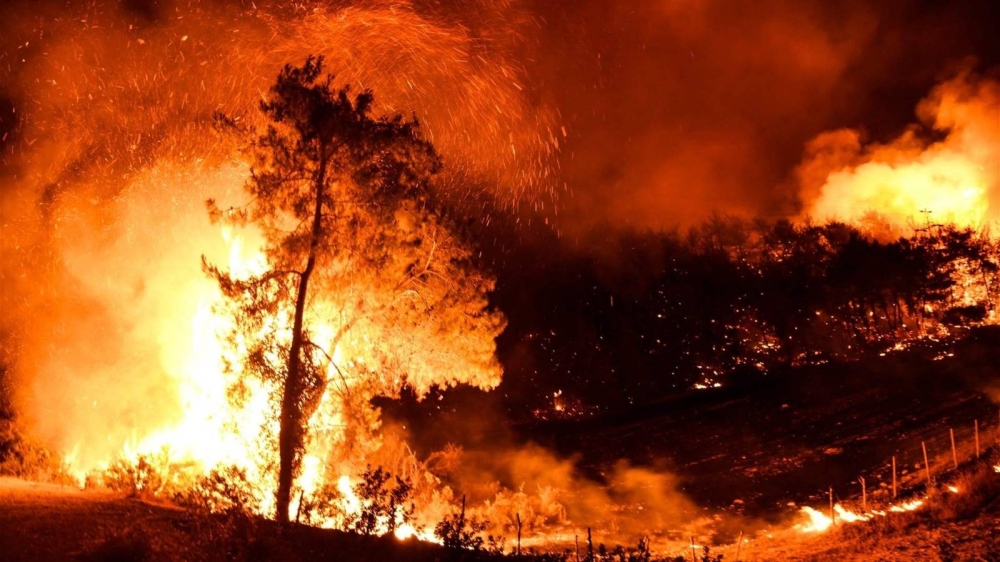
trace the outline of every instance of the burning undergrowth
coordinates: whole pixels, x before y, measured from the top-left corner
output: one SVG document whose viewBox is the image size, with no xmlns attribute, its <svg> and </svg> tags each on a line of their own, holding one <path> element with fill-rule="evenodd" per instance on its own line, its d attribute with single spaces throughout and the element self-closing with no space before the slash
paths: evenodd
<svg viewBox="0 0 1000 562">
<path fill-rule="evenodd" d="M 949 526 L 973 523 L 990 510 L 1000 496 L 1000 479 L 995 468 L 991 464 L 996 462 L 998 450 L 992 446 L 979 458 L 965 462 L 920 494 L 896 500 L 884 498 L 869 504 L 867 511 L 859 506 L 856 497 L 847 508 L 837 503 L 833 509 L 805 510 L 809 520 L 794 527 L 805 535 L 790 540 L 803 541 L 795 550 L 802 557 L 845 557 L 862 553 L 884 557 L 891 551 L 900 557 L 937 552 L 944 558 L 950 556 L 973 558 L 985 554 L 977 550 L 984 547 L 991 553 L 995 548 L 995 539 L 985 536 L 976 538 L 969 532 L 948 533 Z"/>
</svg>

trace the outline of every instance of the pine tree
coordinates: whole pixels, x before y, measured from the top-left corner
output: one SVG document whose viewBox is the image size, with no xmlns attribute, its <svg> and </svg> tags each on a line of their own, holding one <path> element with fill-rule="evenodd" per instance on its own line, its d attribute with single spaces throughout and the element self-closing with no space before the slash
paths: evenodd
<svg viewBox="0 0 1000 562">
<path fill-rule="evenodd" d="M 218 281 L 235 322 L 231 340 L 245 350 L 240 367 L 241 375 L 269 382 L 279 396 L 272 397 L 279 420 L 278 451 L 277 520 L 287 523 L 292 492 L 313 414 L 327 402 L 356 418 L 355 429 L 363 434 L 378 423 L 368 400 L 375 395 L 395 395 L 406 385 L 422 396 L 432 387 L 466 383 L 489 389 L 499 383 L 500 369 L 495 358 L 495 338 L 504 327 L 503 317 L 489 308 L 487 297 L 495 282 L 475 267 L 471 247 L 436 203 L 428 186 L 442 164 L 431 144 L 421 137 L 417 120 L 370 116 L 374 97 L 367 90 L 352 97 L 349 88 L 334 89 L 332 76 L 323 74 L 322 58 L 309 57 L 302 67 L 285 66 L 261 107 L 268 126 L 251 134 L 247 149 L 253 173 L 244 187 L 250 201 L 243 207 L 222 210 L 211 199 L 208 204 L 212 218 L 255 227 L 263 233 L 268 269 L 261 274 L 242 276 L 205 263 L 206 271 Z M 224 128 L 239 129 L 234 119 L 218 117 Z M 350 448 L 352 440 L 348 432 L 340 446 Z"/>
</svg>

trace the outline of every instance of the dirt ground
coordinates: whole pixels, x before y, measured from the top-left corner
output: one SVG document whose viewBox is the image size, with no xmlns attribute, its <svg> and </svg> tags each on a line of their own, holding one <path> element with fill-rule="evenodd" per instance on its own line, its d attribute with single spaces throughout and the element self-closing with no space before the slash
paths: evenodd
<svg viewBox="0 0 1000 562">
<path fill-rule="evenodd" d="M 244 560 L 362 562 L 397 560 L 404 562 L 467 561 L 489 561 L 491 556 L 452 552 L 437 545 L 412 540 L 400 541 L 392 537 L 367 537 L 336 531 L 297 526 L 282 531 L 272 521 L 254 521 L 252 526 L 240 528 L 163 503 L 153 503 L 112 493 L 89 490 L 82 491 L 69 486 L 33 483 L 0 477 L 0 562 L 86 561 L 157 562 L 182 562 Z"/>
<path fill-rule="evenodd" d="M 117 495 L 92 491 L 84 492 L 71 486 L 31 483 L 3 477 L 0 481 L 0 559 L 7 561 L 60 560 L 79 556 L 93 549 L 119 530 L 124 529 L 126 523 L 146 520 L 165 523 L 178 515 L 172 510 L 124 499 Z"/>
<path fill-rule="evenodd" d="M 838 532 L 812 537 L 776 538 L 772 539 L 763 538 L 748 544 L 739 559 L 746 562 L 782 561 L 797 562 L 819 561 L 942 562 L 1000 562 L 1000 512 L 982 513 L 975 519 L 939 525 L 931 524 L 917 525 L 900 532 L 885 534 L 867 531 L 851 532 Z"/>
</svg>

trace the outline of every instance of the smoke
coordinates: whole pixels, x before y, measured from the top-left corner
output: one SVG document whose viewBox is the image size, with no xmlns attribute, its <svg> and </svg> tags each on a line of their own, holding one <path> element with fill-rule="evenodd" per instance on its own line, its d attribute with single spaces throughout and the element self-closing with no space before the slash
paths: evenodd
<svg viewBox="0 0 1000 562">
<path fill-rule="evenodd" d="M 929 223 L 947 222 L 976 228 L 1000 217 L 1000 82 L 966 72 L 938 85 L 916 108 L 920 123 L 913 125 L 897 138 L 887 143 L 863 143 L 861 131 L 844 129 L 821 134 L 808 143 L 806 157 L 797 172 L 807 212 L 819 219 L 837 219 L 856 223 L 873 212 L 894 224 L 921 227 Z"/>
<path fill-rule="evenodd" d="M 634 466 L 625 461 L 616 462 L 598 474 L 587 476 L 575 458 L 561 458 L 551 451 L 535 444 L 494 443 L 487 448 L 478 447 L 467 449 L 449 447 L 430 456 L 428 464 L 454 492 L 468 498 L 471 515 L 488 522 L 491 534 L 510 537 L 517 535 L 519 523 L 525 546 L 542 546 L 549 549 L 557 549 L 573 542 L 573 536 L 586 536 L 587 527 L 595 529 L 595 543 L 634 545 L 640 537 L 650 537 L 657 550 L 662 551 L 679 537 L 702 536 L 716 533 L 717 522 L 705 519 L 702 511 L 681 491 L 678 479 L 664 466 Z"/>
<path fill-rule="evenodd" d="M 667 228 L 693 225 L 715 212 L 794 217 L 804 203 L 796 189 L 787 189 L 787 175 L 801 159 L 804 143 L 824 130 L 863 125 L 874 138 L 890 138 L 912 119 L 912 108 L 953 61 L 975 54 L 984 69 L 1000 62 L 1000 50 L 988 31 L 998 14 L 984 2 L 964 3 L 961 8 L 943 3 L 896 1 L 879 3 L 770 0 L 748 4 L 713 0 L 694 2 L 655 0 L 628 2 L 596 1 L 549 4 L 541 59 L 528 67 L 545 95 L 559 108 L 569 134 L 560 156 L 562 175 L 572 194 L 559 210 L 557 227 L 573 236 L 594 226 Z"/>
<path fill-rule="evenodd" d="M 657 551 L 663 552 L 679 538 L 686 542 L 691 536 L 706 537 L 724 532 L 724 521 L 706 518 L 706 512 L 683 492 L 683 482 L 674 473 L 666 459 L 654 459 L 640 465 L 625 460 L 593 462 L 581 452 L 557 451 L 561 429 L 547 427 L 542 438 L 552 440 L 544 444 L 535 443 L 533 430 L 523 434 L 511 425 L 497 396 L 461 388 L 446 395 L 430 396 L 430 403 L 422 407 L 411 397 L 395 403 L 381 401 L 388 439 L 406 442 L 428 472 L 434 475 L 453 498 L 466 497 L 471 515 L 490 522 L 489 533 L 509 537 L 517 536 L 519 518 L 525 547 L 540 547 L 555 550 L 572 545 L 575 535 L 584 544 L 588 527 L 594 528 L 594 543 L 635 545 L 640 537 L 650 537 Z"/>
<path fill-rule="evenodd" d="M 463 475 L 467 486 L 482 486 L 483 482 L 499 482 L 508 490 L 486 500 L 482 510 L 490 521 L 502 521 L 512 528 L 516 515 L 520 513 L 527 532 L 548 531 L 554 526 L 574 527 L 579 530 L 589 526 L 597 528 L 620 542 L 631 541 L 641 536 L 659 534 L 685 527 L 698 517 L 696 506 L 678 490 L 679 481 L 664 468 L 632 466 L 623 460 L 608 468 L 600 482 L 582 476 L 574 460 L 557 458 L 551 451 L 529 444 L 519 448 L 492 452 L 485 458 L 472 459 L 472 479 L 469 474 Z M 481 471 L 491 471 L 492 479 Z"/>
</svg>

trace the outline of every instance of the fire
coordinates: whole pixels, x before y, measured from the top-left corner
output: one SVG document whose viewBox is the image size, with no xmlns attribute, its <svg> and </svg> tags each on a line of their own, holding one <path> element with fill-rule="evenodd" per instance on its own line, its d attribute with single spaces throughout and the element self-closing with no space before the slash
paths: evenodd
<svg viewBox="0 0 1000 562">
<path fill-rule="evenodd" d="M 111 358 L 91 366 L 82 362 L 78 368 L 106 371 L 113 384 L 98 376 L 93 380 L 51 374 L 53 380 L 63 379 L 66 393 L 88 398 L 88 402 L 62 400 L 61 387 L 47 388 L 34 397 L 49 415 L 38 417 L 39 431 L 61 449 L 66 470 L 82 483 L 89 474 L 99 474 L 118 458 L 134 464 L 140 456 L 162 456 L 188 480 L 224 466 L 241 468 L 256 487 L 264 514 L 273 508 L 273 475 L 264 468 L 275 457 L 270 436 L 278 432 L 270 398 L 276 389 L 239 374 L 239 345 L 226 340 L 233 322 L 220 307 L 223 299 L 215 283 L 199 269 L 198 254 L 225 264 L 240 277 L 259 273 L 268 268 L 254 231 L 235 231 L 210 225 L 198 197 L 177 205 L 172 190 L 179 185 L 211 186 L 218 193 L 236 193 L 249 171 L 243 166 L 209 166 L 164 161 L 131 180 L 129 189 L 111 207 L 118 224 L 102 241 L 87 224 L 85 203 L 71 200 L 64 202 L 66 219 L 56 241 L 78 285 L 94 299 L 109 303 L 112 323 L 129 324 L 133 330 L 122 339 L 145 355 L 143 376 L 123 377 L 129 365 Z M 306 494 L 312 493 L 323 483 L 326 449 L 316 446 L 305 455 L 300 485 Z M 334 407 L 316 413 L 314 427 L 327 433 L 341 431 L 345 424 Z M 245 397 L 239 405 L 232 402 L 229 389 L 241 378 Z M 288 314 L 278 314 L 271 329 L 287 330 Z M 146 227 L 155 219 L 174 224 L 166 231 Z M 141 401 L 133 388 L 149 388 L 148 397 Z M 87 339 L 69 350 L 84 352 Z M 43 369 L 59 368 L 50 360 L 42 363 Z M 228 372 L 224 362 L 230 361 L 235 368 Z M 142 290 L 130 296 L 134 286 Z M 96 338 L 94 344 L 109 345 Z"/>
<path fill-rule="evenodd" d="M 276 460 L 273 437 L 278 430 L 272 402 L 277 388 L 240 375 L 240 343 L 227 340 L 233 322 L 222 307 L 223 301 L 219 289 L 196 268 L 188 268 L 186 277 L 174 285 L 175 304 L 187 303 L 188 317 L 179 312 L 158 319 L 157 340 L 162 347 L 163 370 L 170 376 L 165 389 L 177 397 L 175 414 L 159 423 L 135 424 L 131 429 L 130 438 L 85 455 L 80 453 L 94 448 L 87 432 L 63 455 L 64 464 L 82 483 L 87 475 L 102 472 L 117 458 L 134 463 L 142 456 L 162 455 L 189 480 L 218 468 L 233 466 L 245 471 L 259 502 L 261 514 L 270 514 L 274 508 L 275 477 L 265 468 Z M 302 471 L 296 483 L 299 489 L 291 507 L 292 514 L 298 512 L 303 499 L 312 499 L 328 481 L 335 483 L 340 517 L 321 518 L 312 522 L 322 527 L 342 527 L 346 517 L 359 515 L 364 505 L 353 489 L 352 471 L 348 465 L 330 465 L 331 450 L 343 443 L 345 427 L 349 424 L 329 386 L 320 401 L 330 407 L 319 408 L 309 423 L 311 439 L 302 460 Z M 266 271 L 268 265 L 259 247 L 260 241 L 252 231 L 238 234 L 224 226 L 198 242 L 226 257 L 226 263 L 237 276 L 246 277 Z M 330 377 L 337 375 L 346 386 L 358 382 L 348 375 L 350 362 L 341 347 L 337 345 L 328 368 Z M 437 541 L 432 529 L 405 522 L 395 529 L 395 536 L 402 539 L 413 537 L 426 541 Z M 282 310 L 269 328 L 281 333 L 289 331 L 290 315 Z M 244 399 L 236 404 L 231 397 L 231 388 L 238 380 L 243 386 Z M 318 335 L 333 334 L 336 326 L 325 324 L 316 327 Z M 233 177 L 241 177 L 245 170 L 232 170 Z M 389 529 L 388 522 L 382 522 L 383 533 Z M 233 366 L 227 372 L 225 361 Z"/>
<path fill-rule="evenodd" d="M 177 312 L 156 318 L 151 328 L 160 347 L 160 361 L 166 376 L 162 387 L 176 398 L 175 411 L 159 423 L 145 423 L 141 418 L 134 421 L 129 438 L 116 445 L 109 439 L 108 447 L 95 451 L 91 441 L 77 440 L 63 459 L 69 471 L 82 481 L 88 472 L 106 468 L 116 455 L 132 462 L 140 455 L 166 454 L 171 464 L 185 467 L 190 474 L 206 473 L 219 466 L 236 466 L 245 470 L 253 481 L 264 482 L 268 478 L 259 472 L 257 459 L 270 453 L 262 447 L 261 432 L 267 426 L 276 427 L 269 414 L 268 398 L 272 390 L 259 383 L 247 381 L 246 402 L 238 408 L 229 400 L 229 389 L 238 373 L 225 374 L 223 360 L 234 358 L 234 352 L 225 338 L 232 322 L 217 310 L 221 297 L 216 287 L 194 267 L 186 269 L 187 277 L 175 274 L 172 299 L 166 306 L 177 306 Z M 266 266 L 262 255 L 243 237 L 224 229 L 215 234 L 221 241 L 205 247 L 221 246 L 228 255 L 229 267 L 245 276 L 258 272 Z M 191 316 L 183 317 L 186 309 Z"/>
<path fill-rule="evenodd" d="M 795 525 L 795 529 L 803 533 L 821 533 L 826 531 L 836 524 L 866 522 L 876 517 L 886 516 L 888 512 L 899 513 L 917 510 L 924 505 L 924 499 L 916 499 L 892 505 L 886 510 L 872 510 L 861 513 L 852 511 L 845 508 L 839 503 L 835 504 L 833 509 L 835 518 L 826 513 L 807 506 L 801 507 L 801 513 L 805 515 L 808 521 Z"/>
<path fill-rule="evenodd" d="M 997 195 L 1000 190 L 1000 122 L 996 118 L 1000 103 L 1000 83 L 965 74 L 939 85 L 916 109 L 922 126 L 913 126 L 891 143 L 863 145 L 860 134 L 852 129 L 823 133 L 807 145 L 807 160 L 798 168 L 798 177 L 808 200 L 807 213 L 820 220 L 833 218 L 863 224 L 872 220 L 887 220 L 895 226 L 921 227 L 928 223 L 953 223 L 959 226 L 977 228 L 996 218 L 1000 203 Z M 934 143 L 923 140 L 921 130 L 929 130 L 945 138 Z"/>
</svg>

